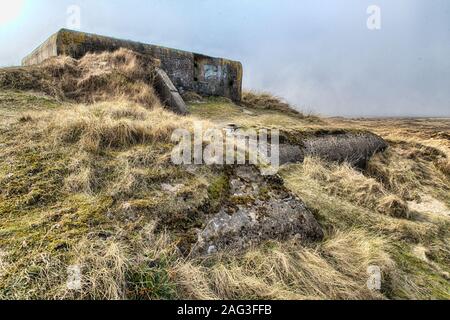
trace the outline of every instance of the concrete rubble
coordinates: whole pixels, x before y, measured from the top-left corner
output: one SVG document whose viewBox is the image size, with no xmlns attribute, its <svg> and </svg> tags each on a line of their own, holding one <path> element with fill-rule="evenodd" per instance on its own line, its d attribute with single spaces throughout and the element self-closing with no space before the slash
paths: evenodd
<svg viewBox="0 0 450 320">
<path fill-rule="evenodd" d="M 263 177 L 255 167 L 249 166 L 236 167 L 230 179 L 230 198 L 223 206 L 207 223 L 205 228 L 199 231 L 197 243 L 193 246 L 192 255 L 205 255 L 212 254 L 226 250 L 233 250 L 240 251 L 251 247 L 268 240 L 282 240 L 294 239 L 305 242 L 319 240 L 324 236 L 320 226 L 312 214 L 301 200 L 284 188 L 281 183 L 274 178 Z"/>
</svg>

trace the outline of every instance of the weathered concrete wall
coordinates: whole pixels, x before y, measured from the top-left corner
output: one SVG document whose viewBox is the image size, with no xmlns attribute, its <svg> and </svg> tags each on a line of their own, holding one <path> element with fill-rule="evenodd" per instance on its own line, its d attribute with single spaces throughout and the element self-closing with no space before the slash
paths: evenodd
<svg viewBox="0 0 450 320">
<path fill-rule="evenodd" d="M 67 55 L 77 59 L 90 52 L 114 51 L 123 47 L 144 54 L 148 54 L 161 61 L 161 67 L 167 74 L 180 93 L 187 91 L 193 91 L 203 95 L 223 96 L 239 103 L 242 93 L 242 66 L 240 62 L 219 58 L 215 58 L 189 52 L 136 42 L 123 40 L 91 34 L 62 29 L 50 38 L 28 56 L 23 59 L 22 64 L 26 66 L 40 63 L 48 58 L 59 55 Z"/>
<path fill-rule="evenodd" d="M 58 54 L 57 40 L 58 34 L 54 34 L 48 39 L 40 46 L 32 52 L 32 53 L 22 60 L 22 64 L 23 66 L 38 64 L 47 59 L 51 57 L 57 56 Z"/>
<path fill-rule="evenodd" d="M 381 137 L 369 132 L 364 132 L 354 133 L 351 132 L 347 133 L 334 133 L 324 134 L 317 136 L 312 136 L 304 138 L 295 143 L 284 143 L 280 144 L 280 164 L 303 162 L 306 156 L 314 156 L 328 161 L 337 162 L 347 162 L 359 168 L 365 168 L 368 162 L 373 155 L 386 149 L 388 145 Z"/>
</svg>

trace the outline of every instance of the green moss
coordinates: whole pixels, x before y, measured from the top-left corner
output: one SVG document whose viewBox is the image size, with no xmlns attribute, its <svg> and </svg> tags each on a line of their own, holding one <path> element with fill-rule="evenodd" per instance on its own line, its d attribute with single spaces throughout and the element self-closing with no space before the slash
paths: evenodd
<svg viewBox="0 0 450 320">
<path fill-rule="evenodd" d="M 0 113 L 3 113 L 7 111 L 19 112 L 26 111 L 54 109 L 63 105 L 54 98 L 45 95 L 32 92 L 23 91 L 5 90 L 0 90 Z"/>
<path fill-rule="evenodd" d="M 63 155 L 56 153 L 51 153 L 39 148 L 27 148 L 19 151 L 10 166 L 11 177 L 0 180 L 0 186 L 3 194 L 9 196 L 0 205 L 0 215 L 8 213 L 9 210 L 24 210 L 34 206 L 45 206 L 57 200 L 60 196 L 64 177 L 67 172 Z"/>
<path fill-rule="evenodd" d="M 213 180 L 208 188 L 208 195 L 211 202 L 213 206 L 215 206 L 221 202 L 228 194 L 229 186 L 229 177 L 225 174 L 223 174 Z"/>
<path fill-rule="evenodd" d="M 247 205 L 252 203 L 256 200 L 251 196 L 233 196 L 230 198 L 230 202 L 235 205 Z"/>
<path fill-rule="evenodd" d="M 188 110 L 192 115 L 213 120 L 217 120 L 235 117 L 242 116 L 242 109 L 230 101 L 223 98 L 212 97 L 205 99 L 205 103 L 192 103 L 188 105 Z"/>
<path fill-rule="evenodd" d="M 265 200 L 269 198 L 269 193 L 270 189 L 266 186 L 261 186 L 263 187 L 260 187 L 259 191 L 259 195 L 257 196 L 263 200 Z"/>
<path fill-rule="evenodd" d="M 397 244 L 393 256 L 400 272 L 390 285 L 386 293 L 389 298 L 398 299 L 411 299 L 411 295 L 414 294 L 416 299 L 441 299 L 446 300 L 450 299 L 450 282 L 430 263 L 422 260 L 412 254 L 411 249 L 408 245 L 402 244 Z M 407 290 L 409 287 L 411 291 Z M 410 286 L 413 284 L 413 288 Z"/>
<path fill-rule="evenodd" d="M 172 257 L 168 256 L 163 256 L 154 260 L 148 261 L 144 264 L 136 266 L 129 270 L 126 277 L 127 285 L 127 295 L 130 299 L 139 300 L 155 300 L 159 299 L 166 300 L 175 299 L 177 296 L 177 286 L 169 271 L 171 264 Z"/>
<path fill-rule="evenodd" d="M 86 40 L 86 34 L 79 32 L 73 32 L 68 30 L 62 29 L 57 34 L 57 40 L 60 46 L 62 46 L 62 49 L 65 54 L 68 54 L 70 50 L 70 47 L 74 45 L 79 45 L 83 44 Z"/>
</svg>

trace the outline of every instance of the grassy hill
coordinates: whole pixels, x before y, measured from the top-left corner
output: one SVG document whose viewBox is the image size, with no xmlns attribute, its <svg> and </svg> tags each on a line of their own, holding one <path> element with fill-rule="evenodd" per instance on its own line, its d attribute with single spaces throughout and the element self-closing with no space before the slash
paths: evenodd
<svg viewBox="0 0 450 320">
<path fill-rule="evenodd" d="M 180 299 L 413 299 L 450 299 L 450 120 L 414 119 L 366 120 L 322 118 L 293 111 L 288 105 L 270 95 L 246 94 L 241 107 L 221 98 L 190 97 L 190 115 L 185 117 L 174 114 L 163 108 L 153 91 L 150 80 L 142 71 L 142 57 L 124 51 L 110 55 L 93 55 L 80 62 L 59 57 L 39 67 L 0 70 L 0 299 Z M 386 139 L 390 146 L 385 152 L 375 155 L 363 171 L 344 163 L 333 163 L 308 156 L 303 163 L 285 165 L 281 167 L 279 185 L 303 201 L 318 221 L 324 232 L 323 240 L 307 241 L 270 239 L 239 252 L 233 251 L 204 256 L 190 256 L 189 250 L 210 216 L 231 199 L 229 192 L 229 168 L 220 166 L 176 166 L 171 163 L 170 154 L 174 146 L 170 139 L 173 130 L 181 127 L 192 131 L 193 123 L 200 121 L 206 127 L 219 127 L 232 123 L 240 126 L 277 128 L 294 133 L 342 130 L 371 130 Z M 382 273 L 382 290 L 372 291 L 366 286 L 369 266 L 378 266 Z M 72 266 L 80 266 L 82 274 L 82 290 L 71 290 L 67 285 L 68 269 Z"/>
</svg>

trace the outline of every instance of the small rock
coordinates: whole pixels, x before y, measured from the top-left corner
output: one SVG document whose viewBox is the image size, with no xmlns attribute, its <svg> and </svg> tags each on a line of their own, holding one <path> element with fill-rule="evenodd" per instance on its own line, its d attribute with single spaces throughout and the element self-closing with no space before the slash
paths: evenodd
<svg viewBox="0 0 450 320">
<path fill-rule="evenodd" d="M 263 181 L 259 171 L 256 168 L 247 166 L 240 166 L 236 168 L 236 176 L 248 182 L 259 183 Z"/>
<path fill-rule="evenodd" d="M 161 189 L 166 192 L 173 193 L 175 193 L 179 192 L 183 187 L 184 189 L 184 185 L 180 184 L 173 185 L 167 184 L 166 185 L 165 183 L 161 185 Z"/>
<path fill-rule="evenodd" d="M 246 187 L 244 183 L 238 179 L 233 179 L 230 181 L 231 193 L 234 196 L 242 196 L 246 194 Z"/>
<path fill-rule="evenodd" d="M 133 209 L 131 204 L 127 202 L 126 202 L 122 204 L 121 209 L 122 207 L 122 212 L 126 219 L 130 221 L 136 221 L 138 217 L 137 217 L 136 213 Z"/>
<path fill-rule="evenodd" d="M 216 246 L 212 245 L 208 247 L 207 253 L 208 255 L 212 255 L 217 253 L 217 249 Z"/>
<path fill-rule="evenodd" d="M 415 256 L 423 261 L 428 262 L 429 262 L 429 260 L 427 256 L 428 252 L 428 251 L 425 247 L 421 245 L 418 245 L 413 248 L 413 252 Z"/>
<path fill-rule="evenodd" d="M 122 209 L 126 211 L 131 209 L 131 204 L 127 202 L 126 202 L 122 204 Z"/>
<path fill-rule="evenodd" d="M 112 220 L 114 217 L 114 216 L 112 212 L 108 210 L 107 214 L 106 215 L 108 219 Z"/>
</svg>

